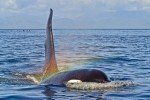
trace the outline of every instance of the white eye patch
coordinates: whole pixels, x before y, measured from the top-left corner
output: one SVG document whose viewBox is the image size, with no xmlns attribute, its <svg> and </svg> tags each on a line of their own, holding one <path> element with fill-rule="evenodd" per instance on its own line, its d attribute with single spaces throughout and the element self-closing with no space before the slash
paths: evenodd
<svg viewBox="0 0 150 100">
<path fill-rule="evenodd" d="M 73 80 L 69 80 L 67 83 L 71 84 L 76 83 L 82 83 L 82 81 L 81 80 L 71 79 Z"/>
</svg>

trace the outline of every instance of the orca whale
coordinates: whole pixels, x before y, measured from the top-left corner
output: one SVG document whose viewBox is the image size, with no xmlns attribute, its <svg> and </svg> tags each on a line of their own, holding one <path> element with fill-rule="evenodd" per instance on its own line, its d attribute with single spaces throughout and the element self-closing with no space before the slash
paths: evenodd
<svg viewBox="0 0 150 100">
<path fill-rule="evenodd" d="M 109 82 L 109 80 L 106 74 L 100 70 L 96 69 L 84 69 L 72 70 L 61 72 L 59 72 L 57 65 L 55 54 L 54 41 L 52 29 L 52 21 L 53 11 L 54 10 L 50 9 L 50 12 L 47 24 L 46 33 L 45 50 L 45 65 L 42 75 L 42 82 L 40 83 L 55 85 L 60 85 L 65 83 L 69 81 L 70 80 L 74 79 L 81 80 L 83 82 L 97 82 L 102 83 Z"/>
</svg>

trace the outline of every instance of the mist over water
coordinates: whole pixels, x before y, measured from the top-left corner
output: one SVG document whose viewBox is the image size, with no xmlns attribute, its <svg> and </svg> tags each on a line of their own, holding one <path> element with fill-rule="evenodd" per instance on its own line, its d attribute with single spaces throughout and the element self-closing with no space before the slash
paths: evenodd
<svg viewBox="0 0 150 100">
<path fill-rule="evenodd" d="M 54 34 L 56 55 L 58 66 L 68 69 L 93 68 L 101 70 L 105 72 L 112 81 L 118 80 L 121 81 L 131 80 L 142 85 L 128 87 L 116 88 L 111 90 L 101 91 L 73 91 L 68 89 L 64 87 L 48 86 L 44 86 L 36 85 L 32 82 L 26 79 L 22 73 L 33 73 L 42 71 L 44 63 L 44 44 L 46 35 L 45 30 L 0 30 L 0 93 L 0 98 L 11 99 L 9 98 L 20 99 L 68 99 L 109 99 L 114 100 L 119 99 L 126 100 L 130 99 L 134 100 L 141 99 L 146 99 L 150 97 L 150 66 L 149 68 L 150 60 L 150 30 L 54 30 Z"/>
</svg>

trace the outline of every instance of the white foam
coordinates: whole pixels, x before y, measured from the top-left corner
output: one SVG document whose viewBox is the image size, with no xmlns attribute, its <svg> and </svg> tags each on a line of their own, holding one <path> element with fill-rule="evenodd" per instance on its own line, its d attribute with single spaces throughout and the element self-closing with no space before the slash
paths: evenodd
<svg viewBox="0 0 150 100">
<path fill-rule="evenodd" d="M 111 82 L 106 83 L 102 83 L 88 82 L 84 82 L 76 83 L 78 82 L 71 83 L 67 82 L 66 84 L 66 88 L 67 87 L 71 89 L 84 90 L 94 90 L 109 89 L 116 88 L 128 86 L 132 86 L 136 84 L 132 81 L 113 81 Z"/>
<path fill-rule="evenodd" d="M 39 81 L 34 77 L 30 75 L 27 75 L 26 77 L 34 82 L 34 83 L 39 84 Z"/>
</svg>

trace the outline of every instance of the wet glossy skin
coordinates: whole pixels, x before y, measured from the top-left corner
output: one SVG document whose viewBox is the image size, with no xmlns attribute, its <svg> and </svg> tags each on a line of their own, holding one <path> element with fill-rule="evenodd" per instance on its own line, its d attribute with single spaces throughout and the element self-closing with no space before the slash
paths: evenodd
<svg viewBox="0 0 150 100">
<path fill-rule="evenodd" d="M 109 80 L 105 73 L 99 70 L 95 69 L 80 69 L 78 70 L 74 70 L 58 73 L 56 74 L 51 77 L 48 78 L 43 81 L 43 83 L 46 83 L 56 85 L 61 85 L 67 82 L 72 79 L 77 79 L 82 81 L 83 82 L 98 82 L 102 83 L 109 82 Z"/>
<path fill-rule="evenodd" d="M 43 79 L 48 76 L 54 73 L 58 72 L 58 70 L 56 60 L 55 53 L 54 42 L 52 28 L 52 21 L 53 11 L 54 10 L 50 9 L 50 13 L 47 24 L 46 30 L 46 34 L 45 49 L 45 66 L 43 72 Z"/>
</svg>

